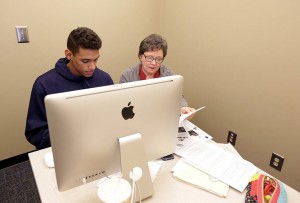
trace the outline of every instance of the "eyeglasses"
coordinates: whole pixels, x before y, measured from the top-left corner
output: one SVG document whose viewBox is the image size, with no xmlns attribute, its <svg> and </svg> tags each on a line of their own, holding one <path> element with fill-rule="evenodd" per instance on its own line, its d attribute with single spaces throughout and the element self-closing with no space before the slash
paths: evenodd
<svg viewBox="0 0 300 203">
<path fill-rule="evenodd" d="M 145 58 L 146 61 L 148 62 L 152 62 L 154 59 L 156 63 L 162 63 L 164 59 L 165 58 L 161 58 L 159 57 L 155 58 L 152 56 L 147 56 L 144 54 L 143 54 Z"/>
</svg>

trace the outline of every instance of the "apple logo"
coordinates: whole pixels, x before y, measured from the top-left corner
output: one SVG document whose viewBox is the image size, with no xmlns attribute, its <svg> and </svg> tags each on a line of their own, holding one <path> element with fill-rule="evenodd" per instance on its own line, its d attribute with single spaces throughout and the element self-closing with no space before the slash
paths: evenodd
<svg viewBox="0 0 300 203">
<path fill-rule="evenodd" d="M 127 107 L 124 107 L 122 110 L 122 115 L 125 120 L 130 119 L 132 119 L 134 117 L 135 113 L 133 111 L 134 106 L 131 106 L 131 102 L 129 102 Z"/>
</svg>

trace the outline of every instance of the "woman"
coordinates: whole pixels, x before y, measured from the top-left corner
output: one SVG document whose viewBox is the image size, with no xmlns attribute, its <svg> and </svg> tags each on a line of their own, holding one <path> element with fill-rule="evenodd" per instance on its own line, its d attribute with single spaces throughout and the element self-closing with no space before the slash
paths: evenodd
<svg viewBox="0 0 300 203">
<path fill-rule="evenodd" d="M 140 43 L 138 57 L 140 61 L 138 64 L 125 70 L 121 76 L 120 83 L 124 83 L 129 82 L 141 80 L 150 79 L 161 77 L 171 76 L 172 75 L 177 75 L 173 71 L 169 69 L 164 65 L 162 63 L 167 53 L 168 46 L 166 41 L 160 35 L 156 34 L 152 34 L 147 37 Z M 189 105 L 183 96 L 182 96 L 180 114 L 186 114 L 196 110 L 187 106 Z"/>
</svg>

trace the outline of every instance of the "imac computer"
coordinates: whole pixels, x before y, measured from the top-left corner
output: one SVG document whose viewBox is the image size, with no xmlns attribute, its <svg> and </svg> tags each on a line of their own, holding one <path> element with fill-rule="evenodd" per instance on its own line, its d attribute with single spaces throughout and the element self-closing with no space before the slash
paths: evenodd
<svg viewBox="0 0 300 203">
<path fill-rule="evenodd" d="M 150 176 L 147 161 L 155 160 L 167 155 L 174 153 L 177 142 L 177 136 L 180 111 L 180 102 L 182 97 L 183 87 L 183 77 L 178 75 L 166 77 L 87 89 L 47 95 L 45 99 L 46 112 L 54 161 L 58 191 L 64 191 L 91 181 L 122 171 L 124 179 L 128 179 L 129 171 L 133 167 L 138 166 L 143 169 L 143 176 L 149 181 Z M 152 189 L 146 188 L 151 192 L 142 191 L 144 198 L 152 195 Z"/>
</svg>

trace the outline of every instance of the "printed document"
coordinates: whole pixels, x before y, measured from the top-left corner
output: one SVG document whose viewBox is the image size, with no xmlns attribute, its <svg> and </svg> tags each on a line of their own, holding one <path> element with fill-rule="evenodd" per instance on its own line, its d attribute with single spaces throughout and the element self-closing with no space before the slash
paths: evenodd
<svg viewBox="0 0 300 203">
<path fill-rule="evenodd" d="M 195 167 L 225 183 L 241 192 L 243 192 L 247 185 L 251 177 L 256 173 L 258 169 L 251 163 L 232 153 L 217 146 L 216 144 L 207 142 L 203 140 L 194 137 L 190 137 L 185 143 L 184 148 L 182 148 L 176 153 L 186 159 Z"/>
<path fill-rule="evenodd" d="M 183 120 L 179 126 L 178 131 L 178 138 L 187 138 L 191 136 L 198 137 L 205 140 L 211 140 L 212 138 L 212 136 L 211 136 L 201 129 L 192 123 L 188 120 Z"/>
<path fill-rule="evenodd" d="M 201 110 L 207 106 L 202 106 L 204 107 L 199 108 L 196 110 L 187 114 L 183 114 L 181 115 L 179 120 L 179 124 L 188 117 L 193 114 L 200 110 Z"/>
</svg>

